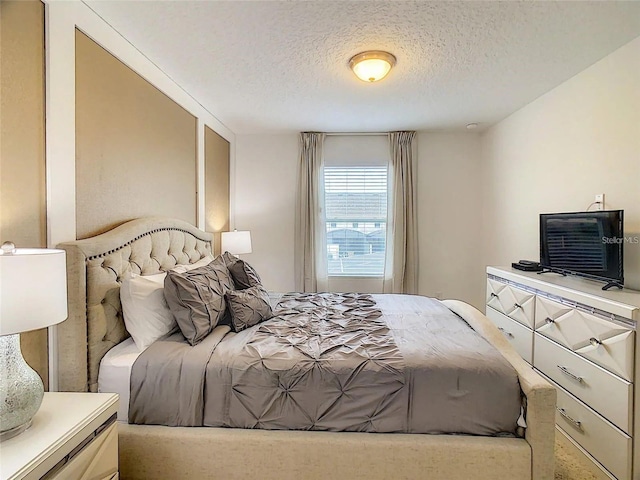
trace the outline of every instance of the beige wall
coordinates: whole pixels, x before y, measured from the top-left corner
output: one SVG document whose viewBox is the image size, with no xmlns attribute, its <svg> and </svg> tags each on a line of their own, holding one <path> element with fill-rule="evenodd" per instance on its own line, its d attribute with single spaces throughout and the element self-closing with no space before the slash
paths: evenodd
<svg viewBox="0 0 640 480">
<path fill-rule="evenodd" d="M 130 219 L 152 215 L 159 215 L 177 218 L 196 224 L 196 134 L 196 118 L 82 33 L 76 30 L 76 216 L 77 238 L 84 238 L 103 232 Z"/>
<path fill-rule="evenodd" d="M 230 189 L 230 146 L 229 142 L 205 125 L 205 231 L 214 232 L 214 254 L 220 254 L 221 237 L 219 232 L 229 231 L 230 225 L 229 213 L 230 201 L 229 195 Z"/>
<path fill-rule="evenodd" d="M 539 214 L 544 212 L 583 211 L 593 202 L 595 193 L 605 193 L 606 209 L 625 209 L 625 234 L 640 236 L 640 37 L 554 89 L 485 132 L 482 137 L 484 185 L 484 218 L 485 225 L 484 262 L 491 265 L 507 265 L 515 259 L 539 259 Z M 625 244 L 625 285 L 640 290 L 640 244 Z"/>
<path fill-rule="evenodd" d="M 0 2 L 0 242 L 10 240 L 20 247 L 46 247 L 46 240 L 44 97 L 44 5 L 39 1 L 4 1 Z M 20 335 L 23 355 L 27 361 L 41 376 L 46 387 L 48 383 L 47 346 L 47 329 Z"/>
<path fill-rule="evenodd" d="M 0 139 L 2 166 L 0 181 L 1 209 L 2 214 L 1 233 L 3 241 L 10 239 L 20 246 L 29 247 L 40 247 L 46 244 L 45 172 L 44 153 L 44 5 L 39 1 L 2 1 L 0 5 L 1 11 L 1 119 Z"/>
</svg>

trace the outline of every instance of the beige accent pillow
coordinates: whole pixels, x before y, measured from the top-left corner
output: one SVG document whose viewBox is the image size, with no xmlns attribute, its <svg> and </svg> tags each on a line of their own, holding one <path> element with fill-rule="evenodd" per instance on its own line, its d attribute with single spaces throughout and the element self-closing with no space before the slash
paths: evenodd
<svg viewBox="0 0 640 480">
<path fill-rule="evenodd" d="M 254 325 L 273 317 L 273 313 L 270 304 L 268 292 L 261 286 L 255 286 L 242 290 L 228 291 L 225 295 L 231 316 L 231 323 L 234 331 L 239 332 Z"/>
<path fill-rule="evenodd" d="M 167 303 L 177 322 L 179 328 L 191 345 L 196 345 L 205 338 L 226 315 L 226 309 L 225 292 L 235 289 L 233 281 L 222 257 L 217 257 L 207 265 L 185 272 L 168 271 L 165 279 L 164 292 Z"/>
</svg>

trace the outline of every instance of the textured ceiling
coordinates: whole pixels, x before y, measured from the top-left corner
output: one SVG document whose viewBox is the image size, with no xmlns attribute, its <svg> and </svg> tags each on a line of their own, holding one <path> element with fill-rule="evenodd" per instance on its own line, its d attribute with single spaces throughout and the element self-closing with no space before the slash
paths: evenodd
<svg viewBox="0 0 640 480">
<path fill-rule="evenodd" d="M 640 35 L 640 2 L 528 1 L 519 2 L 447 1 L 443 2 L 381 1 L 84 1 L 95 11 L 233 131 L 237 134 L 313 130 L 325 131 L 456 130 L 473 121 L 485 126 L 500 120 Z M 368 49 L 387 50 L 397 56 L 397 64 L 388 77 L 377 84 L 364 84 L 347 67 L 350 56 Z"/>
</svg>

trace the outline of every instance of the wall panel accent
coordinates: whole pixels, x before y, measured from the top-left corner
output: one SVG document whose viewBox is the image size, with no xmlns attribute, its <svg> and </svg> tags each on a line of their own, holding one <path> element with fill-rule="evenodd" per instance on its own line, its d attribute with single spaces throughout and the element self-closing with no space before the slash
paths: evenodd
<svg viewBox="0 0 640 480">
<path fill-rule="evenodd" d="M 0 242 L 10 240 L 20 247 L 46 247 L 46 221 L 44 103 L 44 7 L 41 1 L 4 1 L 0 2 Z M 48 384 L 47 339 L 47 329 L 21 334 L 21 346 L 25 360 L 39 373 L 47 389 Z"/>
<path fill-rule="evenodd" d="M 230 181 L 230 143 L 208 127 L 205 126 L 205 230 L 214 233 L 214 254 L 220 254 L 221 237 L 220 232 L 228 231 L 230 227 L 229 215 Z"/>
<path fill-rule="evenodd" d="M 130 219 L 152 215 L 169 216 L 196 224 L 196 193 L 197 139 L 196 118 L 80 31 L 76 30 L 76 216 L 77 238 L 85 238 L 108 230 Z"/>
</svg>

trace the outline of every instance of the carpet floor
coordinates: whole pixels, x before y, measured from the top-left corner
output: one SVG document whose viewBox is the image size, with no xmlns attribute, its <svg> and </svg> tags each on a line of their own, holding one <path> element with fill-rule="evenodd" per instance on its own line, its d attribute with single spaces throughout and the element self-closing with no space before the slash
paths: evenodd
<svg viewBox="0 0 640 480">
<path fill-rule="evenodd" d="M 579 451 L 565 439 L 561 438 L 561 434 L 556 433 L 555 454 L 556 465 L 555 470 L 555 480 L 602 480 L 609 478 L 596 467 Z"/>
</svg>

